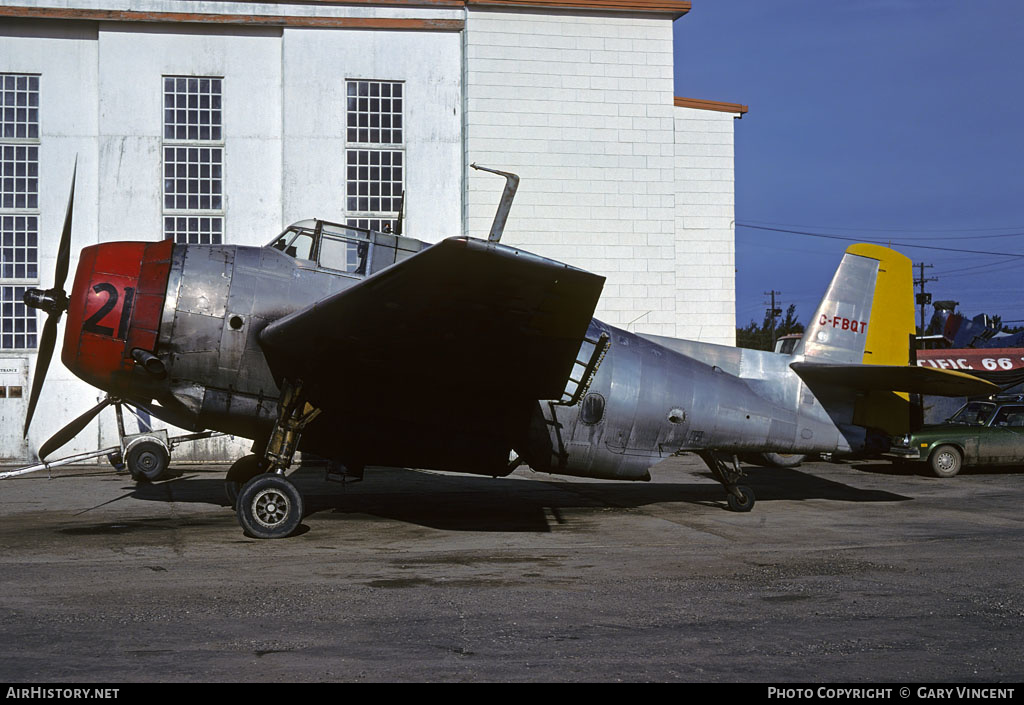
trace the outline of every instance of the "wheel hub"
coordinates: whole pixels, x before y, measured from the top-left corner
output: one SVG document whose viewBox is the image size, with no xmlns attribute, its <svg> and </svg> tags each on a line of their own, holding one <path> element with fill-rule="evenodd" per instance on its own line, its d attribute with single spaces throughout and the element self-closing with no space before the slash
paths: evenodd
<svg viewBox="0 0 1024 705">
<path fill-rule="evenodd" d="M 257 494 L 252 501 L 253 515 L 256 521 L 261 525 L 267 528 L 273 528 L 281 524 L 288 515 L 289 505 L 289 500 L 284 494 L 275 489 L 265 489 Z"/>
</svg>

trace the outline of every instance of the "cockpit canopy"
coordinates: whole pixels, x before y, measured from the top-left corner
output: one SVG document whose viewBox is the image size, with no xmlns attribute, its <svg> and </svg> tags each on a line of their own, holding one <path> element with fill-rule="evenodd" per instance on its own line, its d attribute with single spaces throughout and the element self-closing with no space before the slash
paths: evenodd
<svg viewBox="0 0 1024 705">
<path fill-rule="evenodd" d="M 313 266 L 336 275 L 355 277 L 367 276 L 403 260 L 427 247 L 429 243 L 385 232 L 381 232 L 314 219 L 307 219 L 293 223 L 267 245 L 293 258 L 306 267 Z"/>
<path fill-rule="evenodd" d="M 371 231 L 319 220 L 303 220 L 290 226 L 282 233 L 271 241 L 270 246 L 294 258 L 315 262 L 321 267 L 338 272 L 360 276 L 367 274 L 370 268 L 373 240 Z"/>
</svg>

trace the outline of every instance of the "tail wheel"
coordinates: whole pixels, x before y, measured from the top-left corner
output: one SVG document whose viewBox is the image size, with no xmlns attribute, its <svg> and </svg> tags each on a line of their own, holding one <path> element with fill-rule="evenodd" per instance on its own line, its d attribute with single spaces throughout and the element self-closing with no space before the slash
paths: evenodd
<svg viewBox="0 0 1024 705">
<path fill-rule="evenodd" d="M 755 504 L 755 497 L 752 489 L 746 486 L 736 486 L 733 488 L 728 488 L 727 501 L 729 507 L 732 511 L 739 512 L 750 512 Z"/>
<path fill-rule="evenodd" d="M 947 478 L 952 477 L 958 474 L 962 466 L 963 459 L 959 450 L 955 447 L 951 445 L 942 445 L 935 449 L 929 459 L 929 465 L 934 475 L 941 478 Z"/>
<path fill-rule="evenodd" d="M 236 509 L 239 522 L 247 535 L 257 538 L 270 539 L 287 537 L 297 529 L 302 519 L 304 508 L 301 495 L 295 485 L 279 474 L 261 474 L 249 480 L 242 488 L 239 494 Z"/>
<path fill-rule="evenodd" d="M 265 471 L 266 465 L 262 458 L 254 453 L 242 457 L 235 461 L 228 471 L 225 480 L 225 490 L 230 507 L 235 507 L 240 492 L 243 486 L 250 480 Z"/>
<path fill-rule="evenodd" d="M 169 465 L 169 453 L 163 445 L 154 441 L 140 441 L 129 448 L 125 458 L 125 462 L 133 479 L 140 482 L 155 481 L 163 476 Z"/>
</svg>

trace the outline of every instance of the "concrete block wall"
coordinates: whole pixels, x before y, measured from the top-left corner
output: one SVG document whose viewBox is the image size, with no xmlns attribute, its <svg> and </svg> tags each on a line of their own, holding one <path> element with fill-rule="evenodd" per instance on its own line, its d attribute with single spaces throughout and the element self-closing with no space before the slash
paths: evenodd
<svg viewBox="0 0 1024 705">
<path fill-rule="evenodd" d="M 677 249 L 673 85 L 672 20 L 621 14 L 573 14 L 539 10 L 500 11 L 470 8 L 465 33 L 466 161 L 518 173 L 523 179 L 502 241 L 605 275 L 608 279 L 597 314 L 602 320 L 634 331 L 676 335 L 675 254 Z M 467 233 L 482 237 L 488 232 L 503 185 L 501 177 L 469 170 L 466 198 Z"/>
<path fill-rule="evenodd" d="M 675 218 L 676 242 L 673 289 L 677 318 L 676 337 L 729 345 L 735 344 L 735 281 L 734 114 L 686 107 L 675 107 L 675 160 L 674 179 L 676 198 Z"/>
</svg>

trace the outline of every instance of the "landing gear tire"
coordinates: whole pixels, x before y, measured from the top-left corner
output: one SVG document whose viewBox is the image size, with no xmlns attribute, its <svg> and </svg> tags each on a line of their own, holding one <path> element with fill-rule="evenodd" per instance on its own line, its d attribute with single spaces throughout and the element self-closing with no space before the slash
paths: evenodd
<svg viewBox="0 0 1024 705">
<path fill-rule="evenodd" d="M 958 449 L 951 445 L 941 445 L 932 454 L 929 459 L 929 465 L 934 475 L 940 478 L 949 478 L 958 474 L 962 466 L 962 457 Z"/>
<path fill-rule="evenodd" d="M 263 472 L 265 467 L 262 457 L 251 453 L 238 459 L 232 464 L 225 477 L 225 492 L 231 507 L 235 507 L 240 492 L 243 486 L 250 480 Z"/>
<path fill-rule="evenodd" d="M 287 537 L 297 529 L 302 519 L 304 507 L 301 495 L 296 486 L 283 476 L 275 474 L 261 474 L 247 481 L 239 493 L 236 510 L 239 522 L 246 534 L 254 538 L 271 539 Z"/>
<path fill-rule="evenodd" d="M 736 512 L 750 512 L 755 504 L 755 497 L 753 491 L 748 486 L 735 486 L 735 491 L 739 493 L 739 497 L 730 490 L 728 491 L 727 498 L 729 509 Z"/>
<path fill-rule="evenodd" d="M 125 462 L 133 479 L 138 482 L 152 482 L 158 480 L 163 476 L 169 465 L 169 454 L 162 444 L 152 441 L 141 441 L 131 446 L 126 454 Z"/>
</svg>

